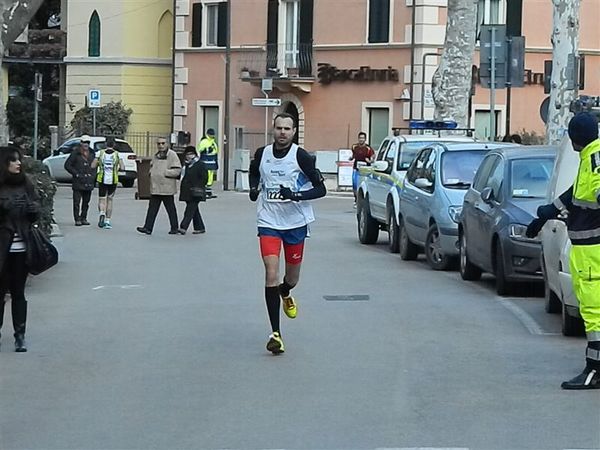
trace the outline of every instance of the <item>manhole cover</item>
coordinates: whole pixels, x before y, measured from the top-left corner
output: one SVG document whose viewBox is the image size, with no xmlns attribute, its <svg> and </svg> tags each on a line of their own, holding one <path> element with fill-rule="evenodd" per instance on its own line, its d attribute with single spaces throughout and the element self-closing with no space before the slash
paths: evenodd
<svg viewBox="0 0 600 450">
<path fill-rule="evenodd" d="M 324 295 L 323 298 L 327 301 L 367 301 L 371 298 L 370 297 L 369 295 Z"/>
</svg>

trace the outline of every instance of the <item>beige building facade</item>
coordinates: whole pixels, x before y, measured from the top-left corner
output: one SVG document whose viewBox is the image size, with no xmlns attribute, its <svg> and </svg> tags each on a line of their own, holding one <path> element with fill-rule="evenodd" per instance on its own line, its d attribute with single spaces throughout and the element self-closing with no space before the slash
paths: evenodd
<svg viewBox="0 0 600 450">
<path fill-rule="evenodd" d="M 310 150 L 334 150 L 347 147 L 355 142 L 358 131 L 367 131 L 371 145 L 377 146 L 393 127 L 407 127 L 409 119 L 431 118 L 434 112 L 429 86 L 444 42 L 447 8 L 447 0 L 247 0 L 240 2 L 231 2 L 231 120 L 230 141 L 232 148 L 254 148 L 264 144 L 265 108 L 252 105 L 252 99 L 264 97 L 261 87 L 262 79 L 272 79 L 273 88 L 268 97 L 281 100 L 281 105 L 267 110 L 267 120 L 279 112 L 290 112 L 298 118 L 298 142 Z M 227 34 L 227 2 L 216 0 L 177 0 L 175 70 L 174 125 L 176 131 L 188 131 L 195 143 L 207 128 L 218 128 L 221 143 L 224 135 L 225 41 Z M 551 60 L 552 3 L 547 1 L 524 0 L 522 33 L 526 38 L 526 87 L 512 90 L 511 131 L 545 132 L 539 109 L 545 97 L 543 85 L 544 60 Z M 579 93 L 600 94 L 600 2 L 582 2 L 580 53 L 585 56 L 585 89 Z M 471 107 L 471 125 L 483 139 L 489 135 L 490 91 L 477 84 Z M 485 23 L 504 23 L 506 14 L 506 0 L 480 0 L 480 22 Z M 506 133 L 506 99 L 504 90 L 498 90 L 496 94 L 497 137 Z M 473 64 L 479 65 L 478 53 Z"/>
<path fill-rule="evenodd" d="M 75 112 L 86 104 L 89 89 L 100 89 L 103 105 L 111 101 L 120 101 L 133 110 L 129 132 L 142 132 L 167 133 L 171 131 L 172 113 L 172 95 L 173 27 L 174 21 L 172 0 L 149 1 L 143 0 L 104 0 L 98 3 L 82 0 L 68 0 L 63 15 L 64 26 L 67 32 L 66 83 L 66 123 L 70 122 Z"/>
</svg>

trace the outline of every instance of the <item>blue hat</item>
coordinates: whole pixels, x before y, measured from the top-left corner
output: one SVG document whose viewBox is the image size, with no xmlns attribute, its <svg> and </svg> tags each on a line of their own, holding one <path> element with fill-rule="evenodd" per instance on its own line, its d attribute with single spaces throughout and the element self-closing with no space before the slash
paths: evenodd
<svg viewBox="0 0 600 450">
<path fill-rule="evenodd" d="M 598 121 L 595 116 L 587 112 L 580 112 L 571 119 L 568 126 L 568 133 L 570 138 L 573 143 L 583 147 L 586 146 L 598 138 Z"/>
<path fill-rule="evenodd" d="M 212 136 L 216 135 L 215 134 L 215 133 L 214 129 L 210 128 L 208 130 L 207 128 L 206 134 Z"/>
</svg>

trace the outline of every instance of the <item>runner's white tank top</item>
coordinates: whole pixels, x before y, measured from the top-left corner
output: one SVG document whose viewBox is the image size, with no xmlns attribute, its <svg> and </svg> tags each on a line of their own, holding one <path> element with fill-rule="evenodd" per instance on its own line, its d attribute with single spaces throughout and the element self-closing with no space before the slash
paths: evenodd
<svg viewBox="0 0 600 450">
<path fill-rule="evenodd" d="M 312 189 L 312 183 L 302 171 L 297 161 L 298 146 L 293 143 L 285 158 L 274 158 L 272 144 L 264 148 L 260 164 L 261 190 L 258 200 L 257 213 L 257 226 L 281 230 L 287 230 L 301 227 L 307 225 L 315 220 L 311 204 L 307 201 L 294 202 L 289 200 L 282 200 L 279 196 L 280 185 L 287 187 L 296 192 Z"/>
</svg>

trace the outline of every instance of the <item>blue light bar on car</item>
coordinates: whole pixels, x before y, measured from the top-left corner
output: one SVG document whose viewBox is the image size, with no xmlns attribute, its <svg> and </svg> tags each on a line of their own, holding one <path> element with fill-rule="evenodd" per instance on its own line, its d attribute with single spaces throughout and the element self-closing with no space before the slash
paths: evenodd
<svg viewBox="0 0 600 450">
<path fill-rule="evenodd" d="M 411 120 L 409 123 L 409 129 L 424 129 L 443 130 L 447 130 L 456 129 L 458 126 L 457 122 L 449 120 L 442 121 L 424 120 Z"/>
</svg>

